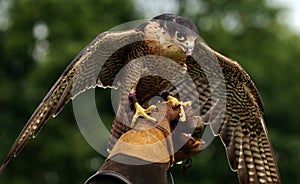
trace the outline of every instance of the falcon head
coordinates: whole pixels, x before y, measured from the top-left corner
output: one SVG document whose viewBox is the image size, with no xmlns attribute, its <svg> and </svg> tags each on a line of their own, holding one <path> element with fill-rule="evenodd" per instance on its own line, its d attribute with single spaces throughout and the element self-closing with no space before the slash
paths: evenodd
<svg viewBox="0 0 300 184">
<path fill-rule="evenodd" d="M 166 56 L 171 58 L 178 57 L 184 57 L 191 55 L 194 45 L 195 41 L 198 36 L 198 31 L 195 24 L 189 19 L 172 14 L 164 14 L 157 16 L 150 20 L 146 25 L 144 29 L 145 35 L 145 40 L 154 40 L 158 41 L 160 51 L 162 52 L 161 55 Z"/>
</svg>

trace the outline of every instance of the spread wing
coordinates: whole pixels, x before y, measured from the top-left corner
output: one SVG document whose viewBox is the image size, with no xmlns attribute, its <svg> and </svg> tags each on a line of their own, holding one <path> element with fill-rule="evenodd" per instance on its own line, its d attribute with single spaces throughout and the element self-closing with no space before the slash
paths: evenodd
<svg viewBox="0 0 300 184">
<path fill-rule="evenodd" d="M 195 42 L 195 47 L 193 51 L 192 58 L 189 58 L 188 65 L 188 71 L 194 82 L 197 87 L 197 91 L 199 96 L 200 108 L 200 114 L 205 120 L 209 122 L 214 134 L 220 137 L 226 149 L 227 156 L 230 166 L 233 171 L 237 171 L 240 183 L 243 184 L 274 183 L 279 184 L 280 180 L 279 171 L 277 166 L 275 157 L 264 121 L 263 116 L 263 104 L 258 91 L 253 82 L 248 75 L 238 63 L 230 59 L 225 57 L 211 49 L 198 39 Z M 191 94 L 194 92 L 188 92 Z"/>
<path fill-rule="evenodd" d="M 118 71 L 125 65 L 127 61 L 125 57 L 129 49 L 131 50 L 139 44 L 144 36 L 143 32 L 137 28 L 124 31 L 116 32 L 106 32 L 99 35 L 85 48 L 78 55 L 66 69 L 51 89 L 38 107 L 34 112 L 12 146 L 3 164 L 0 169 L 0 174 L 13 156 L 16 157 L 31 137 L 35 137 L 46 121 L 51 117 L 55 117 L 62 109 L 66 103 L 80 93 L 89 88 L 93 88 L 97 86 L 104 87 L 118 87 L 116 86 L 112 86 Z"/>
</svg>

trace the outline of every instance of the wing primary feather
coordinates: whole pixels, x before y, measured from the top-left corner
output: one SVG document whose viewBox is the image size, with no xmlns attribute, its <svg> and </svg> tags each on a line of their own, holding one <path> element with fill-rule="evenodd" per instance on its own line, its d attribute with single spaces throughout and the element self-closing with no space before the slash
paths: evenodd
<svg viewBox="0 0 300 184">
<path fill-rule="evenodd" d="M 225 104 L 226 110 L 222 120 L 218 114 L 214 117 L 219 120 L 201 118 L 210 121 L 211 126 L 216 127 L 222 127 L 219 129 L 213 129 L 216 135 L 220 137 L 225 147 L 228 160 L 230 166 L 233 171 L 237 171 L 240 184 L 257 184 L 270 183 L 279 184 L 281 183 L 277 164 L 275 156 L 263 118 L 263 113 L 264 109 L 261 97 L 254 83 L 246 72 L 237 62 L 222 55 L 214 51 L 198 39 L 195 42 L 192 58 L 188 63 L 188 71 L 194 82 L 197 86 L 199 95 L 199 99 L 201 107 L 200 114 L 205 115 L 209 114 L 211 119 L 212 115 L 220 111 L 214 104 L 219 102 L 212 99 L 212 94 L 206 93 L 215 93 L 217 98 L 223 92 L 218 90 L 217 86 L 221 84 L 215 82 L 215 86 L 211 86 L 210 81 L 204 78 L 213 77 L 211 81 L 218 80 L 225 80 L 225 90 L 224 92 L 226 100 Z M 222 72 L 214 70 L 217 64 L 221 68 Z M 197 66 L 197 60 L 202 61 Z M 223 73 L 223 77 L 220 77 L 220 73 Z M 213 62 L 216 57 L 217 63 Z"/>
<path fill-rule="evenodd" d="M 120 57 L 127 53 L 125 50 L 118 50 L 123 48 L 123 46 L 136 41 L 141 41 L 143 37 L 143 32 L 136 29 L 131 29 L 129 30 L 114 32 L 105 32 L 100 34 L 86 47 L 82 50 L 68 66 L 63 73 L 50 90 L 29 119 L 14 143 L 0 168 L 0 173 L 3 171 L 12 157 L 16 157 L 31 137 L 35 137 L 41 129 L 41 128 L 50 116 L 55 117 L 69 100 L 75 98 L 80 93 L 92 87 L 100 86 L 104 88 L 112 86 L 102 84 L 98 77 L 100 71 L 100 67 L 106 62 L 115 62 L 112 60 L 107 61 L 113 53 L 117 51 L 121 52 Z M 122 60 L 116 60 L 120 63 L 115 63 L 121 67 L 127 64 Z M 116 76 L 110 76 L 111 80 Z"/>
</svg>

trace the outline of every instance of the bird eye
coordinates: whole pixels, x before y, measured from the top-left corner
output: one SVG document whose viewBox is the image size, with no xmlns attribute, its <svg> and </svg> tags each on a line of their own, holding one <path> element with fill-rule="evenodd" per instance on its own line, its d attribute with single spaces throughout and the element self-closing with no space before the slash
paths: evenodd
<svg viewBox="0 0 300 184">
<path fill-rule="evenodd" d="M 178 31 L 175 32 L 175 33 L 177 40 L 182 41 L 186 40 L 185 39 L 185 36 L 183 34 Z"/>
</svg>

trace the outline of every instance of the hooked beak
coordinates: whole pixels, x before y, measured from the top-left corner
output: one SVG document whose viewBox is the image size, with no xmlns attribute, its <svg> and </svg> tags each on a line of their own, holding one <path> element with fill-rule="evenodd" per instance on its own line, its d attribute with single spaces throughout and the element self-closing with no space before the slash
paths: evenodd
<svg viewBox="0 0 300 184">
<path fill-rule="evenodd" d="M 185 50 L 184 51 L 186 56 L 191 56 L 192 54 L 193 48 L 191 47 L 185 47 Z"/>
<path fill-rule="evenodd" d="M 184 42 L 183 46 L 182 44 L 183 50 L 186 56 L 191 56 L 194 48 L 194 41 L 188 41 Z"/>
</svg>

